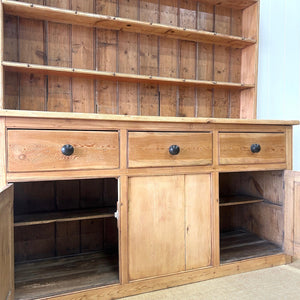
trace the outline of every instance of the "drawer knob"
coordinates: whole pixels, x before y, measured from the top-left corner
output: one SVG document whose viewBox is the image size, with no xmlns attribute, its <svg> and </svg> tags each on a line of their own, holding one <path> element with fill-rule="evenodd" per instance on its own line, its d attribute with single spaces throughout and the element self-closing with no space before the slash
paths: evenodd
<svg viewBox="0 0 300 300">
<path fill-rule="evenodd" d="M 251 151 L 252 153 L 256 153 L 260 152 L 261 148 L 262 147 L 258 144 L 252 144 L 251 147 Z"/>
<path fill-rule="evenodd" d="M 180 150 L 180 147 L 177 145 L 171 145 L 169 148 L 169 152 L 171 155 L 175 155 L 179 154 Z"/>
<path fill-rule="evenodd" d="M 74 147 L 72 145 L 68 144 L 64 145 L 61 149 L 62 154 L 68 156 L 72 155 L 74 152 Z"/>
</svg>

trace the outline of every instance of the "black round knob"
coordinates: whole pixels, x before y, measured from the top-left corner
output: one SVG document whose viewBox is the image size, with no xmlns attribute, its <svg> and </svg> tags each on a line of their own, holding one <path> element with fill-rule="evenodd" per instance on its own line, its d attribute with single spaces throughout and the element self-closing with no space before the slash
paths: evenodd
<svg viewBox="0 0 300 300">
<path fill-rule="evenodd" d="M 252 144 L 250 150 L 251 148 L 251 151 L 252 153 L 256 153 L 260 152 L 261 148 L 262 147 L 258 144 Z"/>
<path fill-rule="evenodd" d="M 69 156 L 72 155 L 74 152 L 74 147 L 72 145 L 68 144 L 64 145 L 61 149 L 62 154 L 67 155 L 65 156 Z"/>
<path fill-rule="evenodd" d="M 177 145 L 171 145 L 169 148 L 169 152 L 171 155 L 175 155 L 179 154 L 180 150 L 180 147 Z"/>
</svg>

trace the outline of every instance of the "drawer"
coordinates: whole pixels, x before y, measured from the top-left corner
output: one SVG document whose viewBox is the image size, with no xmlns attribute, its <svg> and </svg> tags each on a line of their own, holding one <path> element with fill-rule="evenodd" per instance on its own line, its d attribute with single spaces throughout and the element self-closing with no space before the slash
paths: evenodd
<svg viewBox="0 0 300 300">
<path fill-rule="evenodd" d="M 104 132 L 90 131 L 27 130 L 8 130 L 8 172 L 42 171 L 69 170 L 86 169 L 110 169 L 119 167 L 119 135 L 117 131 Z M 74 147 L 74 152 L 70 156 L 62 154 L 62 147 L 68 144 Z"/>
<path fill-rule="evenodd" d="M 219 143 L 220 147 L 219 154 L 219 164 L 246 164 L 269 163 L 286 163 L 286 140 L 285 133 L 249 133 L 245 132 L 235 133 L 225 133 L 219 133 Z"/>
<path fill-rule="evenodd" d="M 199 165 L 207 165 L 212 164 L 212 133 L 206 132 L 207 133 L 200 132 L 191 133 L 151 132 L 129 132 L 128 137 L 128 167 L 143 167 L 176 166 Z M 179 147 L 179 153 L 176 155 L 176 147 L 170 148 L 173 144 Z"/>
</svg>

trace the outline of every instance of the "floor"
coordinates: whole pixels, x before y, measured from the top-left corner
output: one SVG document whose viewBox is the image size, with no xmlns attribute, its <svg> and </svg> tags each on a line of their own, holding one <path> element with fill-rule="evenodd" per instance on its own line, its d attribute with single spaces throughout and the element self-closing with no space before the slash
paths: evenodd
<svg viewBox="0 0 300 300">
<path fill-rule="evenodd" d="M 239 300 L 243 299 L 248 300 L 290 300 L 300 300 L 300 259 L 292 264 L 276 267 L 215 279 L 178 287 L 125 298 L 121 299 L 128 300 L 180 300 L 184 299 L 193 300 L 228 300 Z"/>
</svg>

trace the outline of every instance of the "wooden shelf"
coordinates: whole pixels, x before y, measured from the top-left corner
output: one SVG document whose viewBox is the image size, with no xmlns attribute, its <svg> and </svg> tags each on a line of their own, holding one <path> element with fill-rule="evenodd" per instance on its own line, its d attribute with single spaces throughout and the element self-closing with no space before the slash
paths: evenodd
<svg viewBox="0 0 300 300">
<path fill-rule="evenodd" d="M 95 219 L 113 217 L 116 210 L 116 208 L 112 207 L 106 207 L 99 209 L 86 209 L 69 211 L 55 212 L 48 212 L 42 213 L 30 214 L 15 216 L 15 221 L 14 226 L 16 227 L 32 225 L 44 224 L 58 222 L 76 221 L 81 220 Z"/>
<path fill-rule="evenodd" d="M 186 86 L 195 87 L 214 88 L 234 90 L 243 90 L 256 87 L 255 85 L 249 84 L 236 83 L 222 82 L 199 80 L 185 79 L 165 77 L 141 75 L 137 75 L 121 73 L 99 71 L 83 69 L 59 67 L 48 66 L 33 64 L 10 62 L 4 61 L 2 64 L 7 71 L 26 73 L 35 73 L 47 75 L 63 76 L 78 77 L 83 77 L 106 80 L 125 82 L 138 82 L 142 83 L 165 84 L 177 86 Z"/>
<path fill-rule="evenodd" d="M 225 206 L 242 205 L 256 203 L 263 202 L 264 200 L 264 199 L 256 197 L 240 195 L 236 195 L 238 196 L 232 196 L 220 197 L 220 199 L 219 206 L 221 207 Z"/>
<path fill-rule="evenodd" d="M 56 295 L 62 293 L 99 286 L 114 284 L 119 283 L 118 268 L 118 254 L 112 254 L 101 251 L 101 252 L 77 255 L 66 257 L 56 257 L 21 263 L 17 263 L 15 267 L 15 299 L 33 299 Z"/>
<path fill-rule="evenodd" d="M 5 13 L 11 15 L 20 16 L 26 18 L 50 21 L 99 28 L 139 33 L 150 35 L 155 35 L 167 38 L 178 39 L 227 46 L 238 48 L 244 48 L 254 44 L 257 42 L 251 39 L 212 32 L 200 30 L 189 29 L 155 23 L 145 22 L 117 17 L 94 14 L 62 9 L 26 3 L 7 0 L 2 1 Z M 229 3 L 234 1 L 225 1 Z"/>
<path fill-rule="evenodd" d="M 247 259 L 264 256 L 277 254 L 282 252 L 282 248 L 275 244 L 261 238 L 255 234 L 244 230 L 238 230 L 230 232 L 220 234 L 220 262 L 221 264 Z"/>
</svg>

